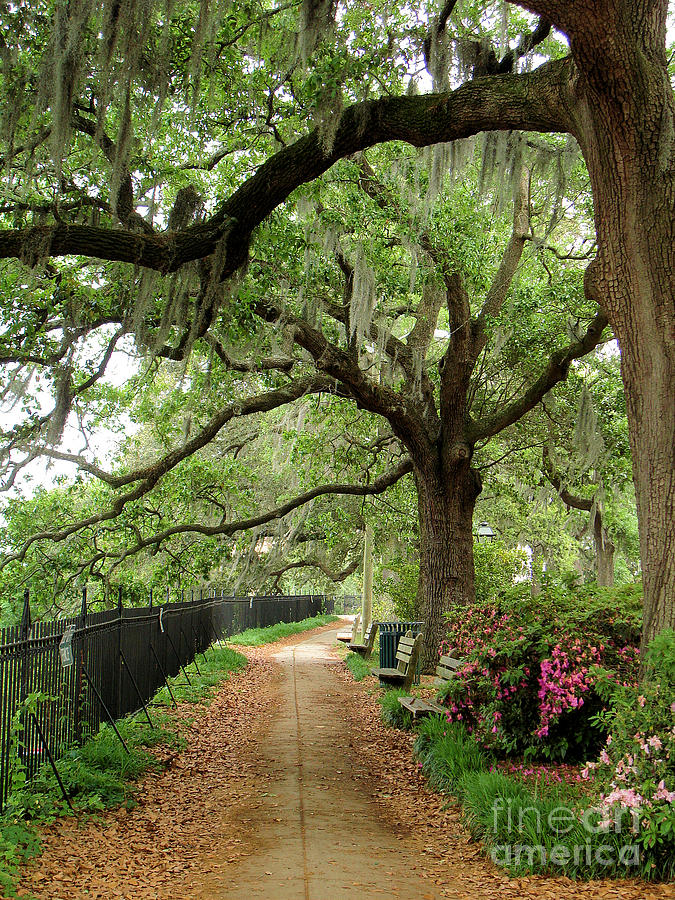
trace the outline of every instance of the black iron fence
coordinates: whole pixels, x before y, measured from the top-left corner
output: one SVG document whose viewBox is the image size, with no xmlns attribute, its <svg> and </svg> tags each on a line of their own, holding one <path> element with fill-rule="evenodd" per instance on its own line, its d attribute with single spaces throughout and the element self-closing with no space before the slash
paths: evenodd
<svg viewBox="0 0 675 900">
<path fill-rule="evenodd" d="M 116 609 L 89 613 L 84 592 L 79 616 L 31 624 L 29 597 L 25 594 L 22 624 L 0 629 L 0 810 L 4 809 L 17 765 L 21 765 L 28 779 L 50 758 L 57 759 L 67 748 L 96 732 L 103 721 L 113 721 L 142 708 L 157 690 L 215 641 L 250 628 L 301 620 L 321 613 L 327 605 L 323 595 L 233 597 L 213 594 L 154 605 L 124 609 L 120 599 Z"/>
</svg>

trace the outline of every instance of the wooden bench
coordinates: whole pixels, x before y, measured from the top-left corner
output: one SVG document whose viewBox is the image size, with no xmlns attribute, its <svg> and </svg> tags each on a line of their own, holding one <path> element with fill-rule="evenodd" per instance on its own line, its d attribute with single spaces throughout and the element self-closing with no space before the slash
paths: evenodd
<svg viewBox="0 0 675 900">
<path fill-rule="evenodd" d="M 337 640 L 346 643 L 352 643 L 356 641 L 357 633 L 358 635 L 361 622 L 361 614 L 357 614 L 354 620 L 352 630 L 349 632 L 338 632 L 337 636 Z"/>
<path fill-rule="evenodd" d="M 349 650 L 356 653 L 365 659 L 368 659 L 372 653 L 373 648 L 379 624 L 371 622 L 366 631 L 362 643 L 351 642 L 347 645 Z"/>
<path fill-rule="evenodd" d="M 400 638 L 396 655 L 397 668 L 378 668 L 373 670 L 372 674 L 380 679 L 380 682 L 392 687 L 400 687 L 408 691 L 414 678 L 423 637 L 420 633 L 415 638 L 409 630 L 405 635 Z"/>
<path fill-rule="evenodd" d="M 447 708 L 438 702 L 417 697 L 399 697 L 398 702 L 412 714 L 413 721 L 426 715 L 435 714 L 443 715 L 447 714 Z M 463 664 L 463 660 L 455 658 L 449 654 L 442 656 L 436 669 L 437 678 L 435 684 L 441 687 L 454 677 L 455 673 Z"/>
</svg>

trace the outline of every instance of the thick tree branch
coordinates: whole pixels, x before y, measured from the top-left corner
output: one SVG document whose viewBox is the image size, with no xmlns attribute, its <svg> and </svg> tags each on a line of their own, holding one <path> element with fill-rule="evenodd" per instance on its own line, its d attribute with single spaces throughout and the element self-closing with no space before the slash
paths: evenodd
<svg viewBox="0 0 675 900">
<path fill-rule="evenodd" d="M 158 235 L 138 234 L 129 231 L 59 223 L 49 226 L 5 230 L 0 233 L 0 258 L 41 258 L 47 256 L 76 255 L 126 262 L 163 272 L 175 271 L 185 263 L 210 255 L 224 238 L 228 238 L 221 276 L 226 279 L 246 261 L 252 231 L 299 186 L 320 176 L 338 160 L 378 143 L 399 140 L 419 147 L 466 137 L 487 130 L 520 130 L 542 132 L 573 131 L 574 121 L 567 108 L 573 101 L 568 89 L 574 65 L 569 57 L 544 64 L 533 73 L 491 76 L 474 80 L 449 93 L 416 97 L 390 97 L 356 104 L 343 112 L 331 152 L 326 152 L 321 135 L 316 130 L 275 154 L 223 204 L 210 219 L 179 232 Z"/>
<path fill-rule="evenodd" d="M 135 484 L 133 489 L 115 498 L 109 509 L 72 523 L 64 528 L 39 532 L 28 538 L 17 552 L 4 556 L 0 561 L 0 570 L 11 561 L 24 559 L 27 552 L 34 543 L 43 541 L 60 542 L 85 528 L 116 518 L 127 504 L 134 502 L 149 493 L 163 476 L 185 459 L 210 442 L 226 423 L 235 417 L 268 411 L 297 399 L 306 394 L 332 390 L 333 384 L 331 378 L 309 377 L 295 381 L 283 388 L 250 397 L 229 405 L 210 420 L 195 438 L 151 464 L 120 477 L 99 469 L 81 458 L 71 459 L 68 455 L 46 448 L 40 450 L 41 454 L 77 463 L 80 467 L 114 488 Z"/>
<path fill-rule="evenodd" d="M 251 373 L 271 371 L 279 371 L 289 374 L 296 361 L 291 357 L 284 356 L 263 358 L 259 360 L 238 360 L 232 357 L 218 340 L 208 334 L 206 338 L 207 342 L 227 369 L 244 373 Z"/>
<path fill-rule="evenodd" d="M 314 328 L 304 319 L 284 314 L 285 321 L 294 326 L 294 341 L 311 355 L 318 370 L 339 382 L 348 397 L 356 401 L 358 406 L 386 418 L 395 433 L 413 454 L 427 450 L 430 438 L 425 429 L 424 420 L 416 406 L 386 385 L 373 381 L 361 369 L 350 353 L 344 351 L 328 340 L 320 329 Z M 256 313 L 267 322 L 277 322 L 282 316 L 281 312 L 275 305 L 258 303 L 255 308 Z"/>
<path fill-rule="evenodd" d="M 554 468 L 547 448 L 545 445 L 542 450 L 542 471 L 544 475 L 549 482 L 555 489 L 560 498 L 566 506 L 580 510 L 590 512 L 596 500 L 581 497 L 573 494 L 564 486 L 561 478 Z"/>
<path fill-rule="evenodd" d="M 351 562 L 341 570 L 337 571 L 333 571 L 325 562 L 317 558 L 307 558 L 295 562 L 289 563 L 273 571 L 267 573 L 267 577 L 275 578 L 275 586 L 277 586 L 282 576 L 289 571 L 302 568 L 317 568 L 328 578 L 334 583 L 338 583 L 343 581 L 357 570 L 361 561 L 357 559 Z"/>
<path fill-rule="evenodd" d="M 488 291 L 481 309 L 473 324 L 473 342 L 472 353 L 475 362 L 487 343 L 487 333 L 486 329 L 487 319 L 496 317 L 504 303 L 521 259 L 529 225 L 528 211 L 529 173 L 524 169 L 514 205 L 513 223 L 511 236 L 502 256 L 496 275 Z"/>
<path fill-rule="evenodd" d="M 196 523 L 177 525 L 144 539 L 123 553 L 115 565 L 119 565 L 124 559 L 149 547 L 161 545 L 165 540 L 178 534 L 195 533 L 209 537 L 218 536 L 230 536 L 241 531 L 249 530 L 282 518 L 298 508 L 321 496 L 333 495 L 368 496 L 380 494 L 412 471 L 413 465 L 411 458 L 406 456 L 397 466 L 379 476 L 370 483 L 361 485 L 347 484 L 325 484 L 314 488 L 271 510 L 256 516 L 234 522 L 210 526 Z"/>
</svg>

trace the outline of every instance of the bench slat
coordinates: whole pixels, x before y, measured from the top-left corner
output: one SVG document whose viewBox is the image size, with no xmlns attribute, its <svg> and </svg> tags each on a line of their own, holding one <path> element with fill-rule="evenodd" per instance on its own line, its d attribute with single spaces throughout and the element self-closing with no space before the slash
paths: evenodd
<svg viewBox="0 0 675 900">
<path fill-rule="evenodd" d="M 392 668 L 382 668 L 380 669 L 373 669 L 371 673 L 373 676 L 382 677 L 397 677 L 403 674 L 398 669 Z"/>
</svg>

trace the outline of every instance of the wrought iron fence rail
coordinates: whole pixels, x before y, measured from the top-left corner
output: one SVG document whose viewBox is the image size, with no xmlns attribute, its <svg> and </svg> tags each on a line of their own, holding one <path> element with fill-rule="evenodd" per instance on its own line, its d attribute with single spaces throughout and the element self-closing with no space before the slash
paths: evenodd
<svg viewBox="0 0 675 900">
<path fill-rule="evenodd" d="M 31 624 L 29 596 L 25 595 L 22 625 L 0 628 L 0 810 L 5 809 L 16 765 L 22 766 L 30 779 L 50 756 L 57 760 L 69 747 L 97 731 L 103 721 L 112 721 L 143 708 L 167 679 L 178 674 L 216 639 L 228 637 L 247 628 L 299 620 L 330 610 L 331 601 L 322 595 L 233 597 L 211 595 L 158 605 L 151 603 L 145 607 L 122 608 L 121 597 L 117 609 L 89 613 L 84 591 L 80 616 Z M 40 703 L 30 703 L 38 692 L 47 696 Z"/>
</svg>

